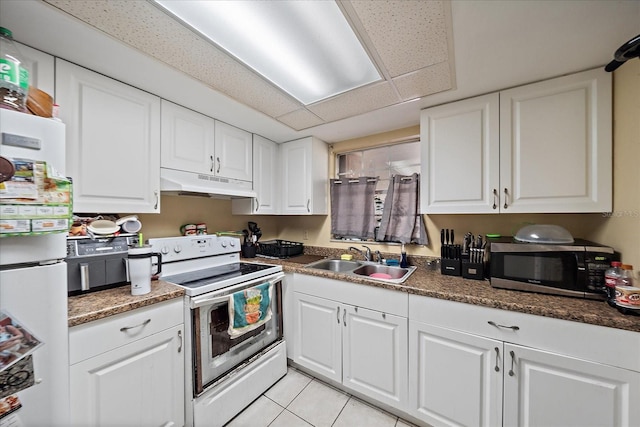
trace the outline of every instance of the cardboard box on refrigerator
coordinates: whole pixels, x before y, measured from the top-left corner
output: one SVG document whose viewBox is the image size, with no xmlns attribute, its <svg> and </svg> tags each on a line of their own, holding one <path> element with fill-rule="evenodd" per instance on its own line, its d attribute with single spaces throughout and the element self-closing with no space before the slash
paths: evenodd
<svg viewBox="0 0 640 427">
<path fill-rule="evenodd" d="M 10 159 L 15 168 L 15 174 L 8 180 L 0 183 L 0 236 L 41 234 L 55 232 L 65 232 L 69 229 L 72 212 L 72 183 L 68 178 L 57 175 L 53 169 L 43 162 L 26 159 Z"/>
</svg>

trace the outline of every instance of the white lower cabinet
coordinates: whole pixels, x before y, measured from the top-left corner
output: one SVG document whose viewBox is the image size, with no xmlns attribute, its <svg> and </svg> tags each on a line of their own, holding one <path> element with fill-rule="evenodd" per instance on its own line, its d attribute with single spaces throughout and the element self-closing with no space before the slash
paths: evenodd
<svg viewBox="0 0 640 427">
<path fill-rule="evenodd" d="M 413 321 L 409 321 L 409 376 L 409 401 L 412 415 L 421 420 L 435 426 L 499 426 L 502 422 L 502 342 Z"/>
<path fill-rule="evenodd" d="M 409 354 L 409 415 L 434 426 L 543 426 L 547 427 L 590 426 L 640 426 L 640 374 L 636 357 L 640 341 L 637 333 L 445 301 L 410 296 Z M 598 356 L 602 346 L 607 348 L 606 364 Z"/>
<path fill-rule="evenodd" d="M 300 279 L 311 282 L 312 288 L 318 283 L 320 289 L 324 286 L 327 293 L 334 296 L 330 299 L 296 291 L 293 295 L 293 304 L 295 312 L 295 329 L 292 361 L 320 376 L 340 384 L 349 390 L 371 398 L 378 402 L 400 410 L 406 408 L 407 390 L 407 340 L 408 322 L 406 316 L 392 314 L 394 301 L 387 311 L 381 311 L 379 306 L 365 308 L 349 303 L 359 300 L 366 304 L 357 294 L 369 290 L 360 286 L 328 279 L 295 274 L 295 287 L 305 286 Z M 394 292 L 372 288 L 380 293 Z M 382 305 L 385 301 L 383 296 L 376 305 Z M 337 301 L 335 296 L 343 296 L 342 301 Z M 316 289 L 305 289 L 313 293 Z"/>
<path fill-rule="evenodd" d="M 343 384 L 351 389 L 399 409 L 404 409 L 407 397 L 407 337 L 408 325 L 407 318 L 348 305 L 342 305 L 343 313 L 343 343 L 342 347 L 343 359 Z"/>
<path fill-rule="evenodd" d="M 556 426 L 560 427 L 603 426 L 640 426 L 640 410 L 637 405 L 640 400 L 640 373 L 615 367 L 515 345 L 505 344 L 504 374 L 504 426 Z"/>
<path fill-rule="evenodd" d="M 70 350 L 71 426 L 184 426 L 184 366 L 182 304 L 180 299 L 147 307 L 75 327 L 70 330 Z"/>
</svg>

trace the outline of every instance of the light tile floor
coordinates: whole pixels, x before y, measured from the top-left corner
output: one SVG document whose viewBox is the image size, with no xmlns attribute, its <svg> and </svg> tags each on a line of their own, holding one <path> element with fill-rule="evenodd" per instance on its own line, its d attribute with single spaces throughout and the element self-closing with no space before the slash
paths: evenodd
<svg viewBox="0 0 640 427">
<path fill-rule="evenodd" d="M 226 427 L 345 427 L 414 427 L 412 424 L 332 387 L 294 368 L 289 367 L 286 375 L 227 424 Z"/>
</svg>

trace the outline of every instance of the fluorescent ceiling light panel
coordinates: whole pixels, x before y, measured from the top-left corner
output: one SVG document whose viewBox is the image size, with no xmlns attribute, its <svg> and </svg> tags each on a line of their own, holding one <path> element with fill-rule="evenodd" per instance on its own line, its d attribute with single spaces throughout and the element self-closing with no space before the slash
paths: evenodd
<svg viewBox="0 0 640 427">
<path fill-rule="evenodd" d="M 310 104 L 379 80 L 381 76 L 335 2 L 328 1 L 207 1 L 154 0 L 155 2 L 305 105 Z"/>
</svg>

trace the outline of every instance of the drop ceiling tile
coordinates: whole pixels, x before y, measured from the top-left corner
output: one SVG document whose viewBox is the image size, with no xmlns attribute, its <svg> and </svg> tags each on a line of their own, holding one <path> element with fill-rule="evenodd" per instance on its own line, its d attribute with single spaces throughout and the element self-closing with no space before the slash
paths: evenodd
<svg viewBox="0 0 640 427">
<path fill-rule="evenodd" d="M 187 28 L 147 1 L 134 1 L 124 2 L 84 0 L 47 0 L 47 2 L 141 51 L 199 80 L 217 90 L 272 117 L 280 116 L 300 108 L 300 103 L 278 89 L 206 40 Z"/>
<path fill-rule="evenodd" d="M 307 106 L 307 109 L 314 113 L 326 122 L 329 122 L 353 116 L 388 106 L 397 103 L 401 101 L 392 87 L 391 84 L 386 81 L 365 86 L 345 93 L 321 102 Z"/>
<path fill-rule="evenodd" d="M 404 100 L 450 88 L 453 77 L 444 74 L 448 52 L 446 35 L 450 27 L 449 4 L 443 1 L 389 0 L 367 1 L 355 0 L 351 2 L 356 12 L 359 28 L 369 32 L 368 36 L 388 75 L 398 77 L 392 82 L 381 82 L 365 86 L 304 108 L 300 103 L 247 68 L 203 37 L 188 28 L 148 1 L 76 0 L 44 0 L 50 4 L 121 41 L 185 73 L 222 93 L 296 129 L 300 129 L 353 116 L 395 104 Z"/>
<path fill-rule="evenodd" d="M 451 76 L 450 64 L 447 61 L 442 63 L 433 65 L 392 79 L 393 83 L 398 90 L 403 100 L 407 100 L 414 99 L 455 88 Z"/>
<path fill-rule="evenodd" d="M 311 112 L 303 108 L 292 112 L 276 118 L 277 120 L 292 128 L 296 130 L 300 130 L 323 124 L 323 120 Z"/>
<path fill-rule="evenodd" d="M 352 0 L 351 3 L 369 37 L 390 75 L 394 77 L 432 65 L 446 61 L 449 55 L 448 36 L 451 24 L 448 9 L 448 3 L 441 1 L 407 0 Z"/>
</svg>

